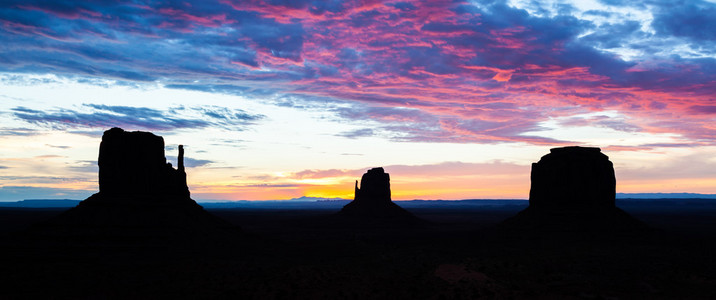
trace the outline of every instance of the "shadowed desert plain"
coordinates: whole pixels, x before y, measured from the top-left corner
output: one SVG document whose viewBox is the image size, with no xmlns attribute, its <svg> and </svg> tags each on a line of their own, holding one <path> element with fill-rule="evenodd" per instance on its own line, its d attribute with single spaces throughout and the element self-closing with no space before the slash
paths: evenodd
<svg viewBox="0 0 716 300">
<path fill-rule="evenodd" d="M 2 266 L 3 298 L 53 297 L 66 298 L 146 298 L 165 297 L 188 298 L 279 298 L 287 299 L 370 298 L 468 299 L 473 298 L 568 298 L 580 299 L 619 298 L 713 298 L 716 294 L 716 264 L 713 253 L 716 249 L 716 206 L 707 200 L 625 200 L 616 204 L 655 230 L 644 232 L 614 232 L 610 234 L 567 232 L 547 234 L 500 232 L 495 226 L 527 207 L 526 201 L 514 204 L 431 205 L 424 203 L 405 209 L 430 223 L 413 227 L 386 223 L 360 225 L 331 223 L 331 218 L 341 207 L 306 207 L 284 209 L 279 205 L 255 208 L 214 208 L 207 211 L 242 228 L 243 233 L 231 236 L 182 238 L 152 237 L 52 239 L 26 236 L 17 232 L 62 213 L 65 209 L 0 209 L 2 236 Z"/>
</svg>

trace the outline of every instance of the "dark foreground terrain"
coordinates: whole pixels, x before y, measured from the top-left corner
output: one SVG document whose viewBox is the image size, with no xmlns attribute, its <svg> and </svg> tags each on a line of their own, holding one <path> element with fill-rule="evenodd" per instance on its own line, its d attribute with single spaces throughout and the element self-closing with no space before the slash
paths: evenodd
<svg viewBox="0 0 716 300">
<path fill-rule="evenodd" d="M 560 232 L 518 232 L 501 229 L 497 224 L 525 208 L 527 203 L 488 205 L 403 205 L 426 223 L 397 224 L 384 221 L 343 220 L 331 215 L 339 210 L 331 206 L 302 207 L 292 206 L 221 208 L 206 206 L 208 211 L 242 228 L 243 233 L 175 236 L 50 237 L 27 233 L 31 225 L 58 215 L 64 208 L 0 208 L 1 251 L 0 260 L 0 298 L 154 298 L 325 299 L 468 299 L 481 298 L 601 299 L 716 298 L 716 205 L 707 200 L 633 200 L 616 202 L 618 206 L 655 229 L 646 231 L 608 232 L 574 232 L 567 226 Z"/>
</svg>

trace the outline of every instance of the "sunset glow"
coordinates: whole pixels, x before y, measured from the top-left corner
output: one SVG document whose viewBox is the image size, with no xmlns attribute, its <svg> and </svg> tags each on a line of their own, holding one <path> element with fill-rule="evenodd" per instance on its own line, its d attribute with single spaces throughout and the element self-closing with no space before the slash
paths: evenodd
<svg viewBox="0 0 716 300">
<path fill-rule="evenodd" d="M 716 193 L 716 4 L 712 1 L 665 2 L 633 1 L 616 4 L 611 1 L 217 1 L 146 2 L 118 1 L 2 1 L 0 12 L 0 201 L 33 198 L 85 198 L 97 191 L 97 155 L 102 132 L 112 127 L 153 132 L 165 138 L 167 159 L 175 165 L 177 144 L 186 144 L 187 170 L 192 197 L 198 200 L 271 200 L 303 197 L 352 198 L 354 184 L 367 169 L 382 166 L 390 174 L 393 199 L 528 198 L 530 165 L 554 147 L 573 145 L 601 147 L 615 165 L 618 192 L 638 193 L 667 192 Z"/>
</svg>

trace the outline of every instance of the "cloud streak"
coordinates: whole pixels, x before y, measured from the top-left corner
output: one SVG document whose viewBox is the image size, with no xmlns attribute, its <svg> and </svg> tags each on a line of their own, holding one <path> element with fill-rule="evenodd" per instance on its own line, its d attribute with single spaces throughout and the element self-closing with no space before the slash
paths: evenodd
<svg viewBox="0 0 716 300">
<path fill-rule="evenodd" d="M 239 109 L 232 109 L 214 106 L 193 107 L 189 108 L 181 106 L 162 110 L 144 107 L 114 106 L 94 104 L 85 104 L 79 109 L 66 109 L 66 108 L 44 111 L 22 107 L 13 107 L 10 112 L 16 118 L 31 124 L 62 130 L 68 129 L 101 128 L 121 127 L 131 130 L 136 129 L 158 131 L 166 131 L 178 129 L 199 129 L 209 127 L 218 127 L 230 130 L 241 130 L 245 127 L 263 118 L 262 115 L 251 114 Z"/>
<path fill-rule="evenodd" d="M 57 188 L 45 187 L 23 186 L 16 186 L 6 185 L 4 186 L 0 186 L 0 200 L 5 201 L 16 201 L 28 199 L 74 199 L 81 200 L 86 198 L 97 191 L 75 189 Z"/>
</svg>

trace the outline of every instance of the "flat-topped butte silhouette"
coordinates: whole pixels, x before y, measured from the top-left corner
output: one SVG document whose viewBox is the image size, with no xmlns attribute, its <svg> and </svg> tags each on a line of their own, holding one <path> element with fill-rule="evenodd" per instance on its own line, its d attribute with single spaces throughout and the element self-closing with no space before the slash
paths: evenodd
<svg viewBox="0 0 716 300">
<path fill-rule="evenodd" d="M 41 232 L 82 235 L 90 234 L 109 235 L 129 235 L 146 234 L 150 235 L 181 234 L 186 232 L 214 228 L 228 228 L 232 227 L 229 223 L 208 213 L 190 197 L 183 160 L 184 148 L 180 145 L 177 165 L 179 169 L 174 169 L 171 164 L 166 162 L 163 138 L 148 132 L 127 132 L 120 128 L 113 128 L 104 132 L 99 151 L 99 192 L 82 201 L 75 207 L 57 217 L 39 226 Z"/>
<path fill-rule="evenodd" d="M 190 195 L 186 180 L 186 174 L 183 162 L 184 151 L 183 145 L 179 145 L 179 153 L 177 161 L 178 168 L 174 169 L 171 164 L 166 162 L 163 138 L 148 132 L 128 132 L 118 128 L 113 128 L 104 132 L 100 146 L 98 162 L 99 168 L 99 184 L 100 194 L 110 196 L 135 195 L 149 195 L 160 198 L 170 198 L 180 201 L 180 199 L 188 199 Z"/>
<path fill-rule="evenodd" d="M 615 206 L 616 180 L 613 164 L 600 148 L 571 146 L 551 149 L 549 154 L 543 156 L 538 163 L 532 163 L 530 196 L 528 208 L 502 223 L 507 228 L 515 228 L 533 230 L 560 231 L 608 231 L 630 229 L 646 229 L 645 225 Z"/>
<path fill-rule="evenodd" d="M 529 200 L 529 206 L 535 209 L 548 210 L 589 210 L 610 209 L 615 207 L 616 181 L 613 165 L 607 156 L 598 148 L 574 146 L 570 147 L 556 148 L 551 149 L 549 154 L 543 156 L 538 163 L 532 163 L 531 178 L 531 186 Z"/>
<path fill-rule="evenodd" d="M 353 201 L 343 207 L 339 213 L 339 215 L 355 217 L 386 218 L 415 218 L 412 214 L 399 206 L 391 200 L 390 180 L 389 174 L 381 167 L 369 169 L 362 177 L 360 183 L 360 188 L 357 180 L 355 184 L 355 196 Z"/>
</svg>

